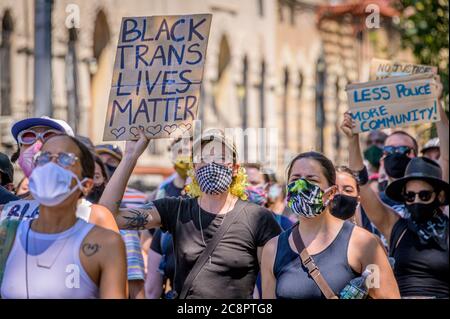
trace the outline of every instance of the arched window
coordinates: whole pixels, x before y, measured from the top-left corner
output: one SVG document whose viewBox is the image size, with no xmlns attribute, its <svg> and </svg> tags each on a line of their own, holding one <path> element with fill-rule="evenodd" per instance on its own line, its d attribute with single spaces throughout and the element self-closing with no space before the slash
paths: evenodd
<svg viewBox="0 0 450 319">
<path fill-rule="evenodd" d="M 217 77 L 212 84 L 211 101 L 210 105 L 215 115 L 223 121 L 221 121 L 224 125 L 228 124 L 224 116 L 222 116 L 222 108 L 226 107 L 226 103 L 228 100 L 228 92 L 229 86 L 231 82 L 230 80 L 231 52 L 230 48 L 229 43 L 226 36 L 222 36 L 220 43 L 220 47 L 219 51 L 217 67 Z M 205 108 L 202 108 L 199 115 L 202 122 L 206 121 L 206 112 Z"/>
<path fill-rule="evenodd" d="M 102 53 L 105 48 L 110 40 L 110 31 L 108 25 L 106 16 L 103 11 L 99 11 L 96 18 L 94 32 L 93 51 L 93 55 L 97 62 L 98 63 Z"/>
<path fill-rule="evenodd" d="M 339 84 L 340 78 L 338 77 L 336 78 L 335 87 L 335 133 L 336 131 L 335 136 L 334 146 L 335 150 L 339 151 L 341 146 L 340 131 L 340 127 L 339 129 L 340 123 L 339 124 L 340 114 L 340 82 Z"/>
<path fill-rule="evenodd" d="M 12 67 L 11 58 L 11 41 L 13 30 L 13 23 L 12 18 L 8 9 L 5 13 L 1 22 L 1 31 L 0 54 L 0 116 L 8 116 L 12 115 L 11 102 L 11 65 Z"/>
<path fill-rule="evenodd" d="M 284 69 L 283 78 L 283 98 L 282 103 L 283 115 L 282 113 L 283 119 L 283 143 L 285 150 L 288 148 L 288 103 L 289 85 L 290 77 L 289 70 L 287 67 Z"/>
<path fill-rule="evenodd" d="M 259 89 L 260 119 L 260 128 L 264 128 L 266 124 L 265 117 L 265 90 L 266 82 L 265 84 L 266 70 L 266 64 L 264 60 L 261 62 L 260 71 L 260 83 L 258 89 Z"/>
<path fill-rule="evenodd" d="M 257 2 L 258 6 L 258 12 L 260 17 L 264 17 L 264 0 L 257 0 L 258 4 Z"/>
<path fill-rule="evenodd" d="M 324 128 L 326 121 L 325 117 L 324 102 L 324 96 L 326 80 L 326 66 L 324 57 L 323 52 L 317 60 L 316 69 L 316 123 L 316 149 L 322 153 L 324 149 Z"/>
<path fill-rule="evenodd" d="M 297 129 L 298 129 L 297 134 L 297 148 L 299 152 L 302 150 L 302 142 L 301 144 L 302 139 L 301 136 L 302 132 L 302 128 L 303 126 L 301 125 L 302 121 L 303 114 L 302 113 L 302 97 L 304 81 L 303 73 L 300 71 L 298 72 L 297 93 L 297 108 L 298 106 L 297 113 L 298 122 Z"/>
</svg>

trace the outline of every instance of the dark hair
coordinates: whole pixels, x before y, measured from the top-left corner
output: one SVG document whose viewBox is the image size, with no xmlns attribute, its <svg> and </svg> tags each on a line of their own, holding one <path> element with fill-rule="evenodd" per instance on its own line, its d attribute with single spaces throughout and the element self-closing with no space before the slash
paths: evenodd
<svg viewBox="0 0 450 319">
<path fill-rule="evenodd" d="M 94 177 L 95 169 L 95 163 L 94 158 L 90 150 L 80 141 L 74 137 L 65 134 L 54 136 L 57 137 L 63 136 L 69 138 L 78 148 L 80 152 L 79 157 L 80 164 L 82 169 L 81 173 L 83 178 L 87 177 L 88 178 L 92 178 Z M 52 137 L 45 141 L 43 145 L 44 145 L 49 141 L 55 137 Z"/>
<path fill-rule="evenodd" d="M 301 159 L 312 159 L 318 162 L 322 167 L 322 171 L 329 185 L 331 186 L 336 184 L 336 171 L 334 166 L 332 162 L 325 156 L 321 153 L 312 151 L 298 154 L 297 156 L 292 159 L 287 168 L 287 179 L 288 181 L 291 174 L 292 168 L 295 162 Z"/>
<path fill-rule="evenodd" d="M 349 175 L 355 180 L 357 186 L 357 190 L 359 194 L 360 188 L 360 186 L 357 177 L 353 171 L 349 168 L 346 166 L 345 166 L 341 165 L 343 166 L 338 166 L 335 168 L 337 173 L 345 173 Z"/>
<path fill-rule="evenodd" d="M 106 171 L 105 165 L 99 156 L 95 154 L 93 154 L 95 162 L 95 163 L 99 165 L 101 169 L 102 175 L 105 181 L 105 185 L 108 181 L 108 175 Z"/>
<path fill-rule="evenodd" d="M 398 130 L 400 131 L 395 131 L 390 134 L 389 137 L 395 135 L 402 135 L 408 137 L 412 140 L 413 144 L 414 148 L 413 146 L 414 154 L 417 155 L 418 153 L 418 144 L 415 138 L 405 131 L 404 131 Z"/>
<path fill-rule="evenodd" d="M 17 149 L 11 156 L 11 162 L 14 163 L 17 161 L 20 155 L 20 148 L 18 144 L 17 145 Z"/>
</svg>

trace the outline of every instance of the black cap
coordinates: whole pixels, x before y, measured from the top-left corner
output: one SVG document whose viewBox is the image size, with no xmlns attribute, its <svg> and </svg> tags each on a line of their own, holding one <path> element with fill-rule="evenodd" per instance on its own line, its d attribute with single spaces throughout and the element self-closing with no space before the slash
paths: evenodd
<svg viewBox="0 0 450 319">
<path fill-rule="evenodd" d="M 0 173 L 2 176 L 1 181 L 2 185 L 5 185 L 13 182 L 14 170 L 11 162 L 9 158 L 6 154 L 0 152 Z"/>
</svg>

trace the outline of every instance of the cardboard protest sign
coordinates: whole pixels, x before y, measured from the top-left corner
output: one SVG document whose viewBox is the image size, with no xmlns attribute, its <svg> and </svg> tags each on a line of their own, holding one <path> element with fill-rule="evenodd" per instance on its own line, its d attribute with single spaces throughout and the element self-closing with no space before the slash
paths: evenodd
<svg viewBox="0 0 450 319">
<path fill-rule="evenodd" d="M 433 122 L 441 120 L 438 106 L 436 86 L 433 73 L 426 73 L 417 75 L 387 78 L 382 80 L 372 81 L 347 85 L 346 90 L 351 114 L 356 126 L 353 132 L 365 132 L 373 130 L 401 127 L 427 122 Z"/>
<path fill-rule="evenodd" d="M 196 15 L 138 17 L 126 17 L 122 19 L 121 29 L 118 42 L 103 138 L 106 141 L 130 140 L 138 138 L 141 127 L 149 138 L 157 138 L 176 137 L 182 135 L 192 135 L 193 121 L 197 118 L 200 90 L 200 86 L 202 82 L 204 65 L 212 15 L 208 14 Z"/>
<path fill-rule="evenodd" d="M 0 217 L 0 223 L 5 219 L 10 219 L 17 220 L 21 219 L 24 220 L 29 219 L 33 219 L 37 217 L 39 212 L 39 203 L 35 200 L 19 200 L 10 202 L 3 207 Z"/>
<path fill-rule="evenodd" d="M 438 70 L 437 67 L 424 65 L 418 65 L 409 63 L 399 62 L 375 58 L 371 60 L 370 69 L 370 73 L 369 80 L 377 80 L 397 76 L 404 76 L 418 74 L 426 73 L 430 73 L 437 74 Z"/>
</svg>

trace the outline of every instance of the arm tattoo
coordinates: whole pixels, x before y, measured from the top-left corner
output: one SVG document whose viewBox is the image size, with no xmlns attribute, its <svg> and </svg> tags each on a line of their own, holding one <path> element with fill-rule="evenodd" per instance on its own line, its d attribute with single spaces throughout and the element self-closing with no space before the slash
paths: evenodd
<svg viewBox="0 0 450 319">
<path fill-rule="evenodd" d="M 87 243 L 83 245 L 82 248 L 83 253 L 88 257 L 90 257 L 97 253 L 99 250 L 101 246 L 99 244 L 95 244 Z"/>
<path fill-rule="evenodd" d="M 126 224 L 124 228 L 125 229 L 129 229 L 140 230 L 145 229 L 145 225 L 149 222 L 149 215 L 150 215 L 147 209 L 129 209 L 128 212 L 129 216 L 124 216 L 122 217 L 126 220 Z"/>
</svg>

